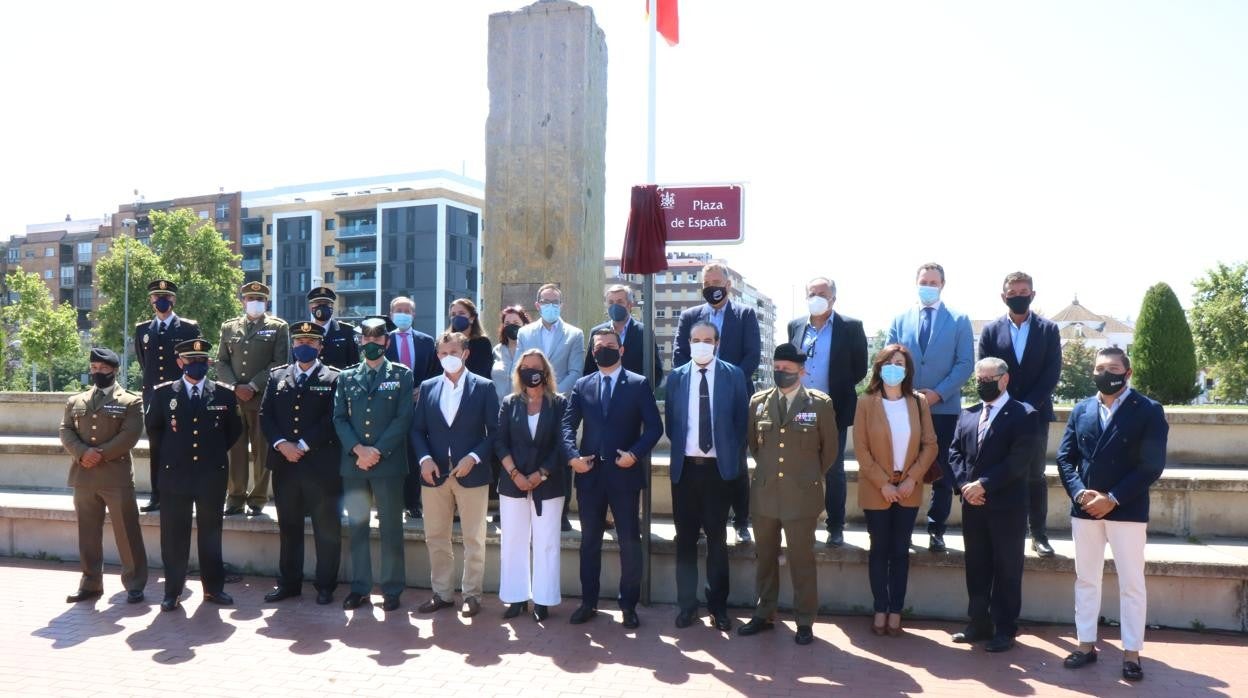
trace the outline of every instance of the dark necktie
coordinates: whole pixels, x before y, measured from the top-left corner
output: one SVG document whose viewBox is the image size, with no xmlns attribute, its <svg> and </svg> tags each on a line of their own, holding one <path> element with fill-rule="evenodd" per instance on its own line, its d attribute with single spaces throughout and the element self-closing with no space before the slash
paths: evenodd
<svg viewBox="0 0 1248 698">
<path fill-rule="evenodd" d="M 297 379 L 297 385 L 300 389 L 305 385 L 307 377 L 307 373 L 301 373 Z"/>
<path fill-rule="evenodd" d="M 699 447 L 703 453 L 709 453 L 713 447 L 712 415 L 710 394 L 706 368 L 699 370 L 701 376 L 699 392 Z"/>
<path fill-rule="evenodd" d="M 612 392 L 610 376 L 603 376 L 602 401 L 602 411 L 604 416 L 607 415 Z"/>
<path fill-rule="evenodd" d="M 921 350 L 926 351 L 930 337 L 933 308 L 926 306 L 923 310 L 919 333 L 919 343 Z"/>
<path fill-rule="evenodd" d="M 159 326 L 158 335 L 164 335 L 166 331 L 167 326 L 166 321 L 160 321 Z"/>
<path fill-rule="evenodd" d="M 985 404 L 983 414 L 983 416 L 979 425 L 977 437 L 977 444 L 981 445 L 984 439 L 990 423 L 990 417 L 992 408 L 992 404 Z"/>
<path fill-rule="evenodd" d="M 200 387 L 197 385 L 192 388 L 191 406 L 196 409 L 198 409 L 200 405 Z"/>
<path fill-rule="evenodd" d="M 786 423 L 787 415 L 788 402 L 785 396 L 782 394 L 778 396 L 778 413 L 780 424 Z"/>
<path fill-rule="evenodd" d="M 369 369 L 367 372 L 366 382 L 369 393 L 373 392 L 375 388 L 378 371 L 374 369 Z"/>
</svg>

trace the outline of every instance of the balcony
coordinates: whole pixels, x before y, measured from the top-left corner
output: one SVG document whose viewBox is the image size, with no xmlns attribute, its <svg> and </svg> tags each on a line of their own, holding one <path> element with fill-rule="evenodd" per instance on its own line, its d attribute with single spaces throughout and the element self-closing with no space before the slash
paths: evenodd
<svg viewBox="0 0 1248 698">
<path fill-rule="evenodd" d="M 338 266 L 365 264 L 374 265 L 377 260 L 377 254 L 376 250 L 367 250 L 363 251 L 349 252 L 340 254 L 335 258 Z"/>
<path fill-rule="evenodd" d="M 246 259 L 242 260 L 241 267 L 243 271 L 260 271 L 262 262 L 258 259 Z"/>
<path fill-rule="evenodd" d="M 241 245 L 245 247 L 256 246 L 263 246 L 263 238 L 261 234 L 247 234 L 241 236 Z"/>
<path fill-rule="evenodd" d="M 363 279 L 345 279 L 336 283 L 335 288 L 337 292 L 371 291 L 375 291 L 377 287 L 376 284 L 376 279 L 369 278 Z"/>
<path fill-rule="evenodd" d="M 337 239 L 351 239 L 369 237 L 375 237 L 377 232 L 377 225 L 375 224 L 361 224 L 346 226 L 338 229 L 336 236 Z"/>
</svg>

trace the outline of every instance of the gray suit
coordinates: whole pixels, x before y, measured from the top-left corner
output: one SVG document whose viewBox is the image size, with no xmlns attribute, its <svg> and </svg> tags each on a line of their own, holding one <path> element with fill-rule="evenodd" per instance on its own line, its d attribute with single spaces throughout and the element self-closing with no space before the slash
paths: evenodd
<svg viewBox="0 0 1248 698">
<path fill-rule="evenodd" d="M 582 375 L 586 351 L 584 334 L 582 330 L 562 320 L 553 326 L 554 336 L 551 349 L 547 351 L 543 329 L 543 322 L 539 320 L 522 327 L 519 331 L 517 341 L 517 357 L 533 347 L 542 350 L 555 370 L 558 393 L 567 395 L 576 382 Z"/>
</svg>

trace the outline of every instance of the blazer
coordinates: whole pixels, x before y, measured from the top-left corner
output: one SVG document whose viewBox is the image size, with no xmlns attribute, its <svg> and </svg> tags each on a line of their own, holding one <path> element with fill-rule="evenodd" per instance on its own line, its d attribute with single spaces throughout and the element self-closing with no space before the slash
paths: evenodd
<svg viewBox="0 0 1248 698">
<path fill-rule="evenodd" d="M 356 327 L 352 324 L 332 318 L 324 327 L 323 348 L 320 354 L 320 360 L 325 364 L 340 370 L 345 369 L 360 362 L 360 354 L 356 334 Z"/>
<path fill-rule="evenodd" d="M 495 386 L 496 394 L 500 402 L 513 391 L 513 375 L 516 361 L 519 355 L 504 343 L 498 343 L 493 348 L 493 362 L 491 376 Z"/>
<path fill-rule="evenodd" d="M 237 400 L 232 388 L 220 382 L 201 381 L 201 398 L 198 407 L 192 407 L 183 379 L 155 386 L 151 403 L 146 412 L 145 423 L 149 441 L 159 444 L 159 451 L 152 455 L 160 469 L 159 491 L 176 494 L 205 494 L 219 491 L 227 482 L 229 451 L 243 431 Z"/>
<path fill-rule="evenodd" d="M 624 349 L 622 360 L 623 368 L 639 375 L 644 375 L 644 348 L 646 327 L 643 323 L 633 320 L 627 326 L 622 342 Z M 664 373 L 663 364 L 656 341 L 654 348 L 654 358 L 655 374 L 652 386 L 658 386 L 662 381 Z M 597 371 L 598 367 L 591 354 L 587 353 L 584 362 L 583 375 L 588 375 Z M 613 323 L 605 322 L 592 328 L 590 332 L 591 338 L 595 330 L 613 328 Z"/>
<path fill-rule="evenodd" d="M 431 336 L 412 328 L 411 333 L 413 348 L 413 364 L 412 371 L 414 384 L 418 385 L 425 380 L 441 374 L 442 370 L 436 355 L 435 341 Z M 385 357 L 392 363 L 399 364 L 398 340 L 396 336 L 400 331 L 396 330 L 389 333 L 389 339 Z"/>
<path fill-rule="evenodd" d="M 837 458 L 839 442 L 837 421 L 831 399 L 821 391 L 799 387 L 790 410 L 783 421 L 779 419 L 778 402 L 779 390 L 774 388 L 758 392 L 751 399 L 747 444 L 756 462 L 750 485 L 750 509 L 755 516 L 786 520 L 806 518 L 815 519 L 825 510 L 825 475 Z"/>
<path fill-rule="evenodd" d="M 341 448 L 333 423 L 335 390 L 340 371 L 322 362 L 308 378 L 301 388 L 296 381 L 299 371 L 297 364 L 280 367 L 271 372 L 262 398 L 259 420 L 266 442 L 273 451 L 267 454 L 265 466 L 276 471 L 337 478 L 342 455 Z M 279 452 L 275 451 L 275 445 L 281 439 L 296 445 L 302 440 L 309 449 L 297 463 L 291 463 Z"/>
<path fill-rule="evenodd" d="M 491 458 L 499 412 L 498 402 L 492 381 L 464 369 L 459 380 L 464 381 L 461 402 L 452 423 L 448 425 L 439 405 L 440 396 L 445 388 L 443 374 L 422 382 L 410 429 L 410 440 L 418 464 L 430 457 L 437 467 L 436 486 L 442 485 L 455 465 L 465 456 L 474 453 L 479 460 L 466 476 L 458 479 L 463 487 L 478 487 L 488 485 L 492 479 Z"/>
<path fill-rule="evenodd" d="M 602 374 L 598 372 L 578 380 L 571 392 L 564 414 L 562 428 L 565 462 L 583 455 L 596 456 L 589 472 L 575 474 L 574 483 L 577 488 L 586 490 L 602 488 L 637 490 L 645 488 L 647 480 L 644 470 L 647 457 L 660 438 L 663 426 L 653 391 L 642 376 L 622 369 L 616 372 L 610 403 L 605 413 L 601 398 Z M 617 450 L 630 451 L 639 461 L 628 469 L 616 466 Z M 576 442 L 577 428 L 583 426 L 579 449 Z"/>
<path fill-rule="evenodd" d="M 833 312 L 832 319 L 832 348 L 827 359 L 829 366 L 829 378 L 828 395 L 832 400 L 838 419 L 838 429 L 846 429 L 854 424 L 857 400 L 856 386 L 867 373 L 868 363 L 865 333 L 861 321 Z M 801 340 L 809 324 L 809 316 L 793 319 L 788 325 L 788 341 L 800 348 Z"/>
<path fill-rule="evenodd" d="M 932 390 L 941 396 L 940 403 L 930 407 L 932 414 L 958 415 L 961 405 L 961 390 L 973 372 L 975 346 L 971 322 L 967 315 L 952 310 L 942 301 L 934 314 L 926 351 L 921 348 L 919 340 L 922 308 L 917 306 L 895 317 L 889 329 L 887 344 L 901 344 L 910 351 L 915 365 L 913 388 Z"/>
<path fill-rule="evenodd" d="M 134 342 L 135 357 L 139 364 L 142 372 L 143 397 L 146 402 L 150 397 L 155 386 L 165 382 L 180 379 L 183 371 L 176 364 L 177 355 L 174 349 L 181 341 L 202 337 L 201 329 L 195 321 L 174 314 L 163 336 L 158 331 L 157 320 L 154 316 L 135 325 Z"/>
<path fill-rule="evenodd" d="M 730 299 L 725 306 L 717 357 L 735 366 L 741 370 L 747 383 L 747 392 L 754 394 L 754 375 L 760 363 L 761 345 L 761 334 L 755 309 Z M 690 331 L 696 323 L 711 320 L 712 307 L 706 303 L 682 311 L 680 316 L 673 361 L 673 368 L 681 366 L 691 361 L 689 342 Z"/>
<path fill-rule="evenodd" d="M 979 358 L 996 357 L 1005 360 L 1010 371 L 1009 392 L 1014 399 L 1031 405 L 1039 414 L 1036 428 L 1047 429 L 1047 423 L 1053 421 L 1052 394 L 1059 380 L 1062 363 L 1059 328 L 1054 323 L 1031 312 L 1029 334 L 1021 365 L 1016 358 L 1010 332 L 1011 321 L 1008 315 L 1002 317 L 984 327 L 979 340 Z"/>
<path fill-rule="evenodd" d="M 894 457 L 891 427 L 884 406 L 883 393 L 865 394 L 857 403 L 857 413 L 853 428 L 855 455 L 859 465 L 858 501 L 863 510 L 882 510 L 891 507 L 879 490 L 892 479 Z M 910 429 L 909 438 L 901 476 L 911 478 L 917 483 L 910 496 L 900 501 L 901 506 L 918 508 L 923 500 L 923 477 L 936 458 L 938 449 L 936 436 L 932 425 L 930 409 L 924 396 L 916 392 L 903 398 L 907 406 Z"/>
<path fill-rule="evenodd" d="M 586 350 L 584 334 L 581 330 L 561 319 L 555 326 L 556 335 L 553 349 L 546 357 L 554 369 L 556 376 L 558 392 L 566 395 L 583 375 Z M 523 327 L 518 331 L 516 356 L 521 355 L 529 349 L 535 348 L 547 353 L 542 336 L 543 321 L 537 320 Z"/>
<path fill-rule="evenodd" d="M 485 335 L 469 339 L 468 347 L 469 355 L 465 362 L 465 366 L 469 372 L 481 377 L 492 380 L 491 373 L 494 361 L 492 341 Z M 439 373 L 441 368 L 439 363 Z"/>
<path fill-rule="evenodd" d="M 1034 408 L 1022 403 L 1011 396 L 992 423 L 982 444 L 977 444 L 978 426 L 984 403 L 980 403 L 960 413 L 949 453 L 949 466 L 954 475 L 956 490 L 975 479 L 982 483 L 986 492 L 985 506 L 990 510 L 1001 510 L 1026 506 L 1027 498 L 1026 474 L 1028 465 L 1034 455 L 1034 440 L 1039 437 L 1036 425 L 1038 414 Z"/>
<path fill-rule="evenodd" d="M 740 369 L 721 359 L 716 358 L 712 390 L 712 434 L 718 470 L 723 480 L 730 481 L 739 478 L 741 466 L 744 462 L 744 435 L 749 425 L 749 395 Z M 701 378 L 694 363 L 690 362 L 674 369 L 668 379 L 665 402 L 665 418 L 666 432 L 671 444 L 671 481 L 678 484 L 682 476 L 685 447 L 689 422 L 688 405 L 690 390 L 698 391 Z"/>
<path fill-rule="evenodd" d="M 366 479 L 407 476 L 408 470 L 407 442 L 413 414 L 412 394 L 414 389 L 412 373 L 406 366 L 383 359 L 377 369 L 379 373 L 371 390 L 368 384 L 368 365 L 365 361 L 340 373 L 334 395 L 333 424 L 341 446 L 340 474 L 345 478 Z M 353 449 L 360 444 L 375 447 L 381 452 L 381 460 L 369 470 L 359 469 Z"/>
<path fill-rule="evenodd" d="M 143 429 L 143 402 L 140 396 L 123 389 L 116 383 L 105 390 L 94 388 L 68 397 L 59 431 L 61 443 L 72 457 L 67 485 L 77 488 L 134 488 L 131 449 L 137 444 Z M 92 468 L 83 467 L 80 460 L 92 447 L 102 450 L 102 460 Z"/>
<path fill-rule="evenodd" d="M 1147 522 L 1149 518 L 1149 488 L 1160 476 L 1165 466 L 1168 426 L 1162 406 L 1157 402 L 1131 389 L 1105 428 L 1101 428 L 1097 396 L 1079 402 L 1072 411 L 1057 453 L 1057 463 L 1063 484 L 1072 501 L 1071 517 L 1091 519 L 1073 500 L 1082 490 L 1089 489 L 1112 495 L 1119 503 L 1104 519 L 1115 521 Z"/>
<path fill-rule="evenodd" d="M 562 421 L 567 401 L 565 397 L 557 394 L 552 398 L 544 397 L 539 415 L 535 436 L 529 433 L 527 403 L 522 394 L 511 393 L 502 401 L 498 416 L 499 425 L 494 443 L 494 453 L 500 461 L 510 454 L 516 468 L 526 476 L 543 469 L 547 472 L 547 479 L 531 491 L 539 516 L 541 501 L 564 496 L 564 483 L 566 462 L 563 458 Z M 510 476 L 500 470 L 497 488 L 500 495 L 524 499 L 528 494 L 520 491 Z"/>
</svg>

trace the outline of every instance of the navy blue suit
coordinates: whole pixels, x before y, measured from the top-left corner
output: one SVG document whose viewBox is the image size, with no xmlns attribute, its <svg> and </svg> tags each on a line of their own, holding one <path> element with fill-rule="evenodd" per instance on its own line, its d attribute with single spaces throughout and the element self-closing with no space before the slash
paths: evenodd
<svg viewBox="0 0 1248 698">
<path fill-rule="evenodd" d="M 996 357 L 1007 362 L 1010 376 L 1008 389 L 1012 397 L 1033 407 L 1038 415 L 1035 424 L 1039 438 L 1035 439 L 1027 474 L 1029 492 L 1025 504 L 1028 514 L 1029 526 L 1033 539 L 1047 539 L 1048 491 L 1044 473 L 1047 450 L 1048 424 L 1053 421 L 1052 394 L 1059 380 L 1062 362 L 1059 330 L 1055 323 L 1031 313 L 1028 319 L 1029 332 L 1021 363 L 1016 357 L 1010 329 L 1012 322 L 1007 314 L 984 327 L 979 340 L 979 358 Z"/>
<path fill-rule="evenodd" d="M 1063 484 L 1072 501 L 1071 517 L 1091 519 L 1073 500 L 1082 490 L 1092 490 L 1114 496 L 1119 504 L 1103 518 L 1112 521 L 1147 522 L 1149 518 L 1149 488 L 1160 476 L 1165 466 L 1168 426 L 1162 406 L 1157 402 L 1133 390 L 1120 400 L 1124 400 L 1105 428 L 1101 427 L 1097 396 L 1083 400 L 1072 411 L 1057 454 L 1057 463 Z"/>
<path fill-rule="evenodd" d="M 621 339 L 621 344 L 624 350 L 621 362 L 624 369 L 644 376 L 644 358 L 645 324 L 632 319 L 627 326 L 624 335 Z M 662 361 L 656 340 L 654 347 L 654 357 L 655 373 L 653 385 L 657 386 L 662 381 L 664 370 Z M 588 375 L 598 370 L 596 363 L 593 358 L 592 353 L 586 352 L 584 364 L 583 375 Z M 587 335 L 592 336 L 593 332 L 602 329 L 614 329 L 614 323 L 608 321 L 592 328 Z"/>
<path fill-rule="evenodd" d="M 949 455 L 949 462 L 959 493 L 963 485 L 979 480 L 985 490 L 985 503 L 979 507 L 964 501 L 962 505 L 966 579 L 971 624 L 978 632 L 1012 639 L 1017 631 L 1017 620 L 1021 607 L 1021 589 L 1025 539 L 1026 469 L 1038 435 L 1034 423 L 1037 419 L 1035 410 L 1011 398 L 1001 408 L 987 432 L 982 444 L 978 443 L 978 428 L 984 406 L 980 403 L 960 413 Z"/>
<path fill-rule="evenodd" d="M 414 385 L 419 386 L 427 379 L 440 375 L 442 371 L 436 355 L 436 347 L 434 338 L 413 328 L 409 336 L 412 340 L 412 366 L 407 367 L 412 369 Z M 408 463 L 409 471 L 405 477 L 403 499 L 404 508 L 418 516 L 422 509 L 420 493 L 422 483 L 420 477 L 418 460 L 409 438 L 408 449 Z M 385 356 L 391 363 L 399 363 L 398 329 L 389 333 L 389 341 Z"/>
<path fill-rule="evenodd" d="M 639 492 L 648 484 L 643 464 L 660 437 L 663 427 L 653 392 L 643 377 L 620 368 L 613 376 L 610 402 L 604 407 L 602 400 L 603 374 L 599 372 L 581 378 L 573 386 L 563 418 L 562 431 L 564 455 L 569 460 L 583 456 L 596 456 L 589 472 L 576 474 L 574 479 L 581 523 L 580 572 L 583 606 L 597 608 L 600 588 L 601 550 L 606 513 L 609 506 L 614 518 L 621 559 L 619 603 L 622 610 L 634 609 L 639 599 L 641 571 L 640 523 L 638 518 Z M 617 451 L 629 451 L 639 460 L 631 468 L 616 466 Z M 576 443 L 577 427 L 583 427 L 580 448 Z"/>
<path fill-rule="evenodd" d="M 490 462 L 493 452 L 499 412 L 497 396 L 492 381 L 465 370 L 459 379 L 464 382 L 464 392 L 453 424 L 447 424 L 439 404 L 440 396 L 445 386 L 443 375 L 425 380 L 420 386 L 420 393 L 415 408 L 410 434 L 410 439 L 418 464 L 427 457 L 432 459 L 438 470 L 435 481 L 441 486 L 455 465 L 471 452 L 480 459 L 467 475 L 458 481 L 464 487 L 488 486 L 492 477 Z"/>
</svg>

